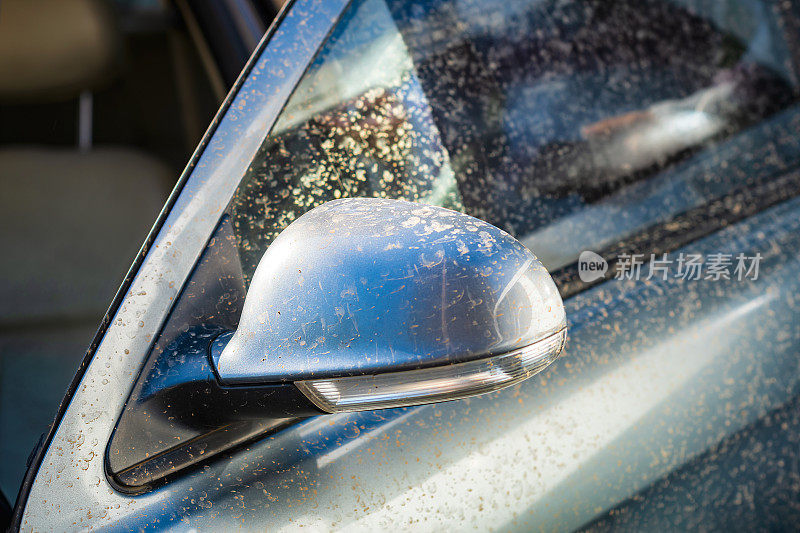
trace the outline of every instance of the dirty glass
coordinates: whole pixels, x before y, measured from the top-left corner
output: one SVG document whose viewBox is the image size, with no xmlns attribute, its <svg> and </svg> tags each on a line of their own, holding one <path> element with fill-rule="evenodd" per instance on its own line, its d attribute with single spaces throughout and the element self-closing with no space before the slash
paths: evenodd
<svg viewBox="0 0 800 533">
<path fill-rule="evenodd" d="M 231 204 L 230 211 L 245 272 L 251 274 L 264 250 L 285 225 L 315 205 L 344 196 L 373 196 L 408 199 L 461 210 L 488 221 L 522 239 L 551 270 L 574 262 L 582 249 L 599 249 L 744 186 L 771 179 L 799 161 L 797 83 L 787 45 L 792 30 L 783 27 L 781 5 L 750 0 L 598 1 L 355 0 L 340 19 L 254 159 Z"/>
</svg>

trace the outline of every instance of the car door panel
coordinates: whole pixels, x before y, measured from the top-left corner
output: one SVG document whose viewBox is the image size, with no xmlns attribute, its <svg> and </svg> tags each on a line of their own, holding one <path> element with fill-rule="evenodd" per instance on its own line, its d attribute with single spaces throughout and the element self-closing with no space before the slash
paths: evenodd
<svg viewBox="0 0 800 533">
<path fill-rule="evenodd" d="M 170 525 L 204 528 L 223 527 L 342 529 L 370 531 L 392 527 L 417 527 L 428 530 L 457 529 L 466 522 L 479 528 L 557 530 L 578 528 L 615 503 L 627 499 L 723 439 L 791 400 L 798 387 L 796 356 L 800 339 L 795 323 L 798 258 L 778 252 L 799 244 L 800 204 L 794 200 L 691 246 L 691 252 L 778 250 L 764 259 L 762 277 L 755 283 L 732 280 L 720 285 L 697 283 L 690 292 L 674 280 L 644 284 L 614 280 L 566 301 L 572 332 L 562 363 L 510 390 L 458 402 L 309 419 L 251 445 L 140 499 L 141 514 L 125 524 L 133 528 Z"/>
</svg>

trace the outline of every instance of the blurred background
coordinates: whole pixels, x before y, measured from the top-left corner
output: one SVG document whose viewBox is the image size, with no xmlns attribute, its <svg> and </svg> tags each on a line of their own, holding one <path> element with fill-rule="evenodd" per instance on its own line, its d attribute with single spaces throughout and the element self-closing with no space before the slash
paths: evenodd
<svg viewBox="0 0 800 533">
<path fill-rule="evenodd" d="M 13 502 L 26 468 L 27 459 L 55 414 L 107 308 L 166 199 L 225 96 L 279 8 L 280 0 L 1 0 L 0 5 L 0 245 L 0 451 L 0 488 Z"/>
</svg>

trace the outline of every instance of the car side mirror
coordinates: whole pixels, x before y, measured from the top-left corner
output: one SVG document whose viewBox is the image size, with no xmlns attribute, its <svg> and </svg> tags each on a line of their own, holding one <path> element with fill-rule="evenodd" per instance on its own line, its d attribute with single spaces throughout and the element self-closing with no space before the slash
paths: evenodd
<svg viewBox="0 0 800 533">
<path fill-rule="evenodd" d="M 215 338 L 209 349 L 212 369 L 221 387 L 230 390 L 263 386 L 286 391 L 293 389 L 291 402 L 275 401 L 277 413 L 263 412 L 264 417 L 309 414 L 297 399 L 297 391 L 320 411 L 328 413 L 395 407 L 457 399 L 500 389 L 524 380 L 545 368 L 560 354 L 566 339 L 565 311 L 558 291 L 548 272 L 530 251 L 510 235 L 485 222 L 452 210 L 397 200 L 358 198 L 332 201 L 311 210 L 289 225 L 270 246 L 261 260 L 250 284 L 238 329 Z"/>
<path fill-rule="evenodd" d="M 191 465 L 274 430 L 297 418 L 336 412 L 386 408 L 458 399 L 507 387 L 540 372 L 560 354 L 566 338 L 565 312 L 558 290 L 542 264 L 520 242 L 494 226 L 458 212 L 404 201 L 377 199 L 334 200 L 308 212 L 289 225 L 266 250 L 251 281 L 237 329 L 227 332 L 221 324 L 211 322 L 188 327 L 172 338 L 144 368 L 119 419 L 106 450 L 106 468 L 112 485 L 126 493 L 142 493 Z"/>
</svg>

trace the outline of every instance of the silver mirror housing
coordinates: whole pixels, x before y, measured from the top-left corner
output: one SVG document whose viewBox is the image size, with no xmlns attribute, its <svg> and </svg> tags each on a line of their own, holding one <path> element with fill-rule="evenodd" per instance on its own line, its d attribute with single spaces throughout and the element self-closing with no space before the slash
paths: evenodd
<svg viewBox="0 0 800 533">
<path fill-rule="evenodd" d="M 237 331 L 217 338 L 211 346 L 212 365 L 222 386 L 292 383 L 324 413 L 382 408 L 449 400 L 496 390 L 514 384 L 542 370 L 560 354 L 567 334 L 564 307 L 554 281 L 534 255 L 513 237 L 484 221 L 447 209 L 397 200 L 361 198 L 331 201 L 304 214 L 285 229 L 265 252 L 253 277 Z"/>
</svg>

